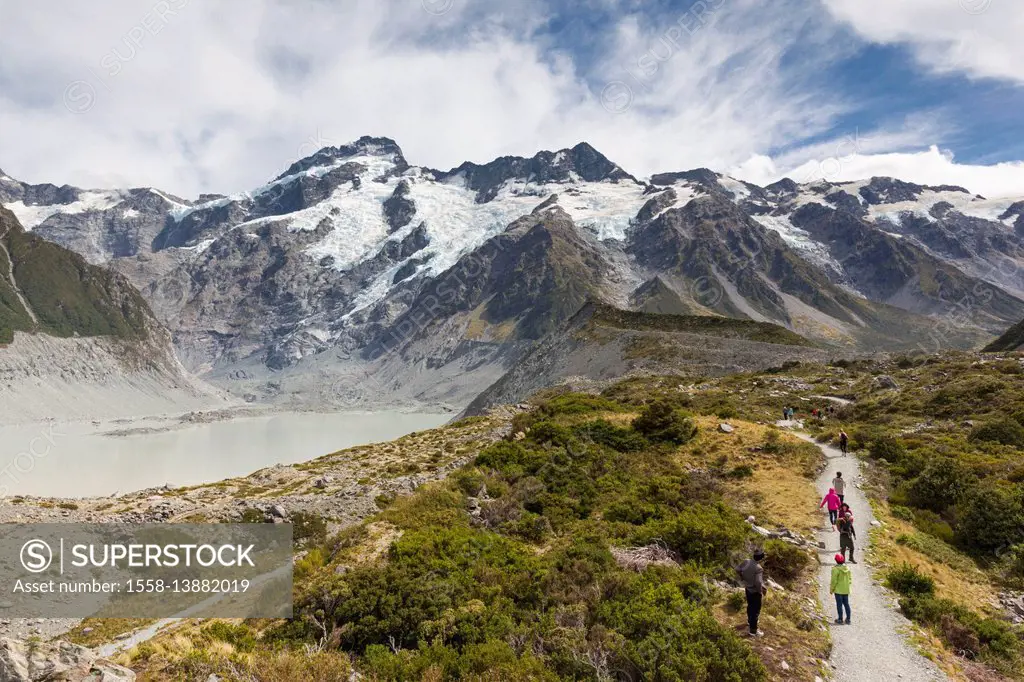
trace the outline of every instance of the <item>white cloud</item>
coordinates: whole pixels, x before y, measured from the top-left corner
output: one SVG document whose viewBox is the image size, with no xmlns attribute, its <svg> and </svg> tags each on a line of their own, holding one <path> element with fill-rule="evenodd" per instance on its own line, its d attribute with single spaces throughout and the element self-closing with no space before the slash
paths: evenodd
<svg viewBox="0 0 1024 682">
<path fill-rule="evenodd" d="M 682 12 L 653 24 L 634 1 L 590 0 L 587 9 L 629 7 L 638 13 L 624 15 L 612 35 L 595 35 L 599 63 L 578 63 L 573 45 L 558 45 L 559 36 L 534 33 L 548 21 L 545 0 L 506 0 L 498 8 L 489 0 L 386 0 L 344 3 L 309 0 L 300 11 L 288 0 L 145 0 L 110 0 L 101 4 L 65 3 L 58 12 L 46 3 L 0 1 L 0 43 L 0 167 L 21 180 L 95 187 L 154 186 L 184 196 L 251 189 L 320 146 L 343 143 L 365 134 L 395 137 L 412 163 L 447 169 L 467 159 L 483 163 L 503 154 L 529 155 L 586 140 L 635 175 L 705 166 L 721 169 L 739 166 L 793 168 L 835 155 L 827 146 L 800 146 L 828 132 L 838 118 L 858 107 L 815 78 L 855 47 L 836 39 L 839 27 L 809 0 L 704 0 L 709 12 Z M 873 133 L 858 155 L 925 147 L 942 136 L 938 118 L 886 134 Z M 746 161 L 759 150 L 797 148 L 775 160 Z M 796 46 L 806 59 L 793 59 L 789 51 Z"/>
<path fill-rule="evenodd" d="M 905 43 L 911 45 L 920 61 L 939 72 L 962 72 L 975 77 L 992 77 L 1024 83 L 1024 12 L 1018 0 L 823 0 L 826 7 L 838 18 L 848 23 L 870 41 L 884 43 Z"/>
<path fill-rule="evenodd" d="M 4 2 L 4 59 L 0 64 L 0 166 L 13 176 L 32 182 L 67 182 L 83 186 L 153 185 L 189 197 L 201 191 L 232 192 L 258 185 L 319 144 L 340 144 L 365 134 L 394 136 L 412 163 L 447 168 L 467 160 L 486 161 L 503 154 L 529 154 L 586 140 L 636 175 L 703 165 L 722 167 L 747 157 L 751 151 L 826 129 L 841 106 L 798 84 L 778 64 L 801 21 L 798 1 L 785 0 L 789 13 L 760 9 L 750 0 L 708 0 L 716 14 L 680 13 L 662 25 L 641 27 L 636 17 L 624 17 L 605 62 L 581 68 L 548 37 L 535 40 L 529 29 L 546 21 L 539 0 L 509 0 L 499 13 L 490 3 L 455 0 L 450 11 L 437 15 L 423 11 L 420 0 L 362 3 L 307 2 L 301 12 L 282 0 L 201 2 L 170 0 L 141 5 L 130 0 L 111 0 L 98 11 L 74 4 L 58 13 L 40 3 Z M 601 96 L 603 83 L 629 80 L 629 109 L 620 113 Z M 422 0 L 432 8 L 447 8 L 446 0 Z"/>
<path fill-rule="evenodd" d="M 1007 162 L 989 166 L 958 164 L 951 153 L 932 146 L 926 151 L 865 154 L 855 153 L 810 159 L 797 166 L 780 165 L 770 157 L 758 155 L 733 168 L 729 173 L 736 177 L 762 186 L 787 176 L 801 183 L 824 179 L 834 182 L 865 179 L 876 176 L 888 176 L 919 184 L 932 185 L 950 184 L 960 186 L 989 198 L 1021 197 L 1024 193 L 1024 162 Z"/>
</svg>

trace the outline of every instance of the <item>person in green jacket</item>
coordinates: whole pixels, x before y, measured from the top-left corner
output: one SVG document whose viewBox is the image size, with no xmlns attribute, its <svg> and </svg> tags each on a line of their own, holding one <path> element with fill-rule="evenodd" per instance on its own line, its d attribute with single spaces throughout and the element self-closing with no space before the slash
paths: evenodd
<svg viewBox="0 0 1024 682">
<path fill-rule="evenodd" d="M 836 624 L 851 624 L 851 614 L 849 598 L 852 580 L 852 574 L 849 567 L 845 565 L 845 557 L 841 554 L 836 554 L 834 558 L 836 563 L 831 572 L 830 593 L 835 596 L 838 617 L 834 620 Z M 844 609 L 845 609 L 845 622 L 843 618 Z"/>
</svg>

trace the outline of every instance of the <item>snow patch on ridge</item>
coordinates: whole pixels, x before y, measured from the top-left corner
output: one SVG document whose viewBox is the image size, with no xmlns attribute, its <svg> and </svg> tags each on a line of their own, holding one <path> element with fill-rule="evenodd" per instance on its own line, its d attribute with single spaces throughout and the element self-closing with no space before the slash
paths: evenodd
<svg viewBox="0 0 1024 682">
<path fill-rule="evenodd" d="M 20 200 L 5 204 L 5 207 L 12 211 L 26 231 L 30 231 L 41 224 L 54 215 L 59 214 L 78 214 L 95 211 L 103 211 L 114 207 L 122 202 L 125 198 L 125 193 L 118 191 L 88 191 L 80 193 L 78 200 L 69 204 L 33 205 L 26 205 Z"/>
<path fill-rule="evenodd" d="M 788 216 L 753 215 L 753 219 L 766 228 L 777 232 L 787 244 L 797 250 L 815 265 L 834 272 L 841 277 L 845 278 L 845 273 L 841 264 L 832 256 L 825 245 L 811 238 L 808 232 L 793 225 Z"/>
</svg>

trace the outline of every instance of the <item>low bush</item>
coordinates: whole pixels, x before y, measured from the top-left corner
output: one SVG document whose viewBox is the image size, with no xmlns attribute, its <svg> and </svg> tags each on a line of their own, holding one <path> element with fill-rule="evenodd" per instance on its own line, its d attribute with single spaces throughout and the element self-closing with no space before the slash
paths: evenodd
<svg viewBox="0 0 1024 682">
<path fill-rule="evenodd" d="M 973 441 L 992 442 L 1015 447 L 1024 447 L 1024 426 L 1014 419 L 1010 418 L 990 422 L 974 427 L 968 438 Z"/>
<path fill-rule="evenodd" d="M 646 406 L 638 417 L 633 420 L 633 429 L 652 441 L 658 441 L 667 442 L 679 445 L 691 441 L 696 435 L 698 430 L 696 424 L 689 413 L 679 408 L 674 407 L 670 402 L 663 400 L 658 400 Z"/>
<path fill-rule="evenodd" d="M 630 429 L 619 427 L 603 419 L 588 422 L 573 429 L 574 433 L 582 439 L 605 445 L 619 452 L 635 452 L 645 449 L 649 444 L 644 436 Z"/>
<path fill-rule="evenodd" d="M 1024 512 L 1019 495 L 1007 487 L 993 484 L 987 484 L 971 488 L 956 509 L 957 526 L 956 531 L 956 538 L 965 547 L 978 552 L 989 554 L 1016 544 L 1022 540 L 1022 526 L 1024 526 Z"/>
<path fill-rule="evenodd" d="M 950 457 L 938 457 L 930 461 L 921 473 L 907 484 L 906 493 L 908 503 L 918 508 L 941 512 L 958 502 L 974 483 L 975 479 L 971 471 L 959 461 Z"/>
<path fill-rule="evenodd" d="M 800 548 L 778 539 L 772 539 L 765 542 L 764 547 L 765 557 L 763 564 L 766 575 L 788 587 L 794 583 L 803 573 L 810 564 L 811 559 L 807 552 Z"/>
<path fill-rule="evenodd" d="M 923 574 L 915 567 L 904 562 L 899 566 L 892 568 L 887 572 L 885 580 L 887 586 L 902 595 L 932 595 L 935 591 L 935 584 L 932 578 Z"/>
<path fill-rule="evenodd" d="M 903 458 L 906 453 L 906 449 L 900 441 L 893 437 L 889 436 L 883 436 L 872 441 L 867 449 L 870 457 L 877 460 L 884 460 L 890 463 L 896 462 Z"/>
<path fill-rule="evenodd" d="M 290 515 L 290 520 L 293 526 L 293 540 L 300 544 L 322 544 L 327 538 L 327 521 L 321 516 L 300 511 L 296 511 Z"/>
<path fill-rule="evenodd" d="M 748 528 L 740 514 L 721 503 L 710 505 L 695 505 L 685 508 L 673 519 L 662 525 L 660 529 L 660 536 L 670 548 L 686 560 L 705 565 L 726 563 L 731 552 L 744 544 L 748 533 Z"/>
</svg>

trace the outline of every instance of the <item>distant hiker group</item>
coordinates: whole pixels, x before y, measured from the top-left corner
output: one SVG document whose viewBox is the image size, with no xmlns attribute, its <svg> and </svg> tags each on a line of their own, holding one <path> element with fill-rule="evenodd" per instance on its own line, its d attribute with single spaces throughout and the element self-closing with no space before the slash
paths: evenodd
<svg viewBox="0 0 1024 682">
<path fill-rule="evenodd" d="M 856 534 L 851 506 L 845 501 L 847 480 L 840 471 L 836 471 L 827 493 L 820 502 L 819 509 L 827 507 L 832 532 L 839 532 L 839 552 L 834 555 L 835 565 L 831 568 L 829 591 L 835 598 L 837 613 L 834 623 L 850 625 L 851 621 L 850 597 L 852 584 L 852 572 L 847 564 L 858 564 L 854 557 Z M 762 563 L 765 558 L 764 550 L 758 549 L 748 558 L 735 568 L 744 587 L 749 635 L 758 636 L 764 635 L 758 628 L 759 617 L 767 588 Z M 839 448 L 844 456 L 848 453 L 849 437 L 845 431 L 840 430 L 838 437 Z M 823 411 L 817 408 L 811 409 L 811 417 L 824 420 L 826 414 L 832 415 L 835 409 L 831 404 Z M 787 406 L 783 408 L 783 420 L 792 421 L 796 415 L 795 408 Z"/>
<path fill-rule="evenodd" d="M 829 591 L 835 598 L 837 613 L 836 624 L 851 624 L 850 596 L 852 581 L 852 572 L 846 563 L 857 564 L 854 554 L 856 534 L 853 515 L 849 504 L 845 502 L 846 479 L 842 477 L 842 472 L 837 471 L 831 482 L 831 486 L 819 505 L 819 509 L 826 505 L 828 509 L 830 522 L 833 532 L 839 531 L 839 552 L 834 557 L 835 564 L 831 570 Z M 845 432 L 840 432 L 840 447 L 845 455 L 848 445 L 848 438 Z"/>
<path fill-rule="evenodd" d="M 832 417 L 835 412 L 835 406 L 830 403 L 824 408 L 813 407 L 810 411 L 810 416 L 815 419 L 819 420 L 823 420 L 827 417 Z M 796 416 L 796 412 L 795 408 L 786 405 L 783 409 L 783 421 L 790 421 L 794 420 Z"/>
<path fill-rule="evenodd" d="M 849 505 L 845 501 L 845 488 L 846 482 L 841 472 L 836 472 L 836 476 L 832 480 L 830 488 L 819 504 L 819 509 L 827 506 L 832 532 L 839 531 L 840 551 L 844 559 L 848 550 L 850 563 L 857 563 L 854 557 L 854 541 L 856 537 L 853 515 Z"/>
</svg>

